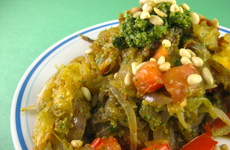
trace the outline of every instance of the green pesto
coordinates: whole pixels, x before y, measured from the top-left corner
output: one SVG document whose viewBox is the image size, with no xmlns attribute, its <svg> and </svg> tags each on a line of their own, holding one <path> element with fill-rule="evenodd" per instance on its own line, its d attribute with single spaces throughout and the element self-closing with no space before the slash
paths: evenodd
<svg viewBox="0 0 230 150">
<path fill-rule="evenodd" d="M 183 29 L 191 28 L 192 24 L 192 20 L 190 16 L 189 15 L 189 11 L 184 11 L 184 13 L 177 12 L 175 13 L 170 13 L 169 18 L 169 22 L 171 26 L 175 26 Z"/>
<path fill-rule="evenodd" d="M 125 18 L 126 21 L 125 22 L 121 24 L 121 28 L 120 39 L 122 38 L 125 39 L 125 43 L 130 47 L 134 47 L 135 48 L 139 47 L 143 47 L 153 42 L 154 40 L 162 38 L 165 33 L 166 33 L 168 26 L 167 24 L 166 24 L 162 26 L 155 26 L 153 25 L 147 20 L 140 19 L 140 17 L 134 18 L 132 18 L 132 14 L 127 14 Z M 118 45 L 120 44 L 116 43 L 116 45 Z M 125 44 L 121 44 L 122 46 Z M 123 47 L 121 48 L 126 48 L 124 47 Z M 115 40 L 116 42 L 116 37 Z"/>
<path fill-rule="evenodd" d="M 163 38 L 168 32 L 171 28 L 180 28 L 184 31 L 186 31 L 192 27 L 191 17 L 189 15 L 189 11 L 185 10 L 184 9 L 184 13 L 177 12 L 175 13 L 170 12 L 170 8 L 171 4 L 165 2 L 158 5 L 157 8 L 166 13 L 167 17 L 163 18 L 164 24 L 160 26 L 154 25 L 150 23 L 148 19 L 141 19 L 140 17 L 134 18 L 133 19 L 132 14 L 128 13 L 125 14 L 125 21 L 120 24 L 121 26 L 120 32 L 118 36 L 114 38 L 113 43 L 114 46 L 119 49 L 122 50 L 129 47 L 136 48 L 140 48 L 155 42 L 156 41 Z M 153 10 L 153 12 L 149 15 L 156 15 Z"/>
<path fill-rule="evenodd" d="M 113 41 L 113 45 L 119 49 L 122 50 L 128 47 L 128 46 L 125 41 L 125 38 L 123 37 L 116 37 Z"/>
<path fill-rule="evenodd" d="M 167 14 L 171 13 L 170 12 L 170 7 L 171 5 L 169 3 L 165 2 L 158 4 L 157 8 L 166 13 Z"/>
</svg>

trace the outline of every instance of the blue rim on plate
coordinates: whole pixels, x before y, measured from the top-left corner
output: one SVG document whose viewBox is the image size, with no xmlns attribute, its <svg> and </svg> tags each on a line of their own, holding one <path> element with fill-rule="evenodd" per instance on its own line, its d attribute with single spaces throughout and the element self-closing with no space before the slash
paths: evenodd
<svg viewBox="0 0 230 150">
<path fill-rule="evenodd" d="M 24 79 L 22 77 L 22 84 L 19 84 L 15 93 L 14 96 L 13 102 L 11 108 L 11 121 L 13 118 L 13 123 L 15 122 L 16 125 L 11 125 L 11 131 L 14 132 L 12 131 L 16 132 L 17 135 L 13 135 L 12 133 L 12 137 L 14 142 L 14 145 L 17 139 L 18 140 L 20 144 L 20 149 L 27 150 L 28 148 L 25 141 L 22 130 L 21 121 L 21 106 L 24 93 L 28 83 L 30 81 L 31 77 L 44 60 L 52 54 L 59 48 L 72 40 L 73 40 L 79 37 L 79 35 L 83 35 L 98 29 L 100 29 L 116 25 L 118 24 L 118 21 L 117 20 L 111 21 L 99 24 L 85 29 L 75 33 L 62 41 L 57 42 L 60 43 L 54 47 L 50 49 L 50 48 L 46 51 L 45 52 L 44 56 L 43 56 L 34 64 L 35 65 L 31 64 L 31 69 L 28 68 L 28 73 L 26 73 L 23 75 Z M 220 32 L 223 33 L 221 34 L 230 33 L 230 29 L 223 27 L 220 26 Z M 15 148 L 18 148 L 16 145 L 15 146 Z"/>
<path fill-rule="evenodd" d="M 23 150 L 27 150 L 28 148 L 25 141 L 22 131 L 21 120 L 21 110 L 22 99 L 26 88 L 28 83 L 29 82 L 31 77 L 43 61 L 53 53 L 60 47 L 73 40 L 79 37 L 79 35 L 83 35 L 98 29 L 99 29 L 108 27 L 119 24 L 117 20 L 113 21 L 112 21 L 104 23 L 90 27 L 83 31 L 84 30 L 77 32 L 68 38 L 63 41 L 59 44 L 53 48 L 47 51 L 45 55 L 37 61 L 37 62 L 32 68 L 26 76 L 21 86 L 19 86 L 16 88 L 20 90 L 19 91 L 18 93 L 16 91 L 15 95 L 17 94 L 19 95 L 14 99 L 16 100 L 16 104 L 15 105 L 13 104 L 11 109 L 15 109 L 15 111 L 13 115 L 12 113 L 11 119 L 13 118 L 16 124 L 14 127 L 17 127 L 16 128 L 16 130 L 17 135 L 12 135 L 13 141 L 15 137 L 16 138 L 19 140 L 20 145 Z M 11 129 L 14 128 L 12 126 L 10 130 L 15 130 L 15 129 Z M 13 136 L 18 136 L 16 137 Z"/>
</svg>

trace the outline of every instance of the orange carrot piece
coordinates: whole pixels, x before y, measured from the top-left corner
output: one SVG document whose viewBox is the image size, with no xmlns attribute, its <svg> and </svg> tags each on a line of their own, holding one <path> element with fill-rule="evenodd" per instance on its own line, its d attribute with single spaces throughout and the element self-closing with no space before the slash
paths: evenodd
<svg viewBox="0 0 230 150">
<path fill-rule="evenodd" d="M 163 46 L 160 46 L 156 51 L 154 55 L 154 58 L 157 59 L 158 59 L 162 56 L 167 57 L 169 54 L 169 52 L 167 48 Z"/>
</svg>

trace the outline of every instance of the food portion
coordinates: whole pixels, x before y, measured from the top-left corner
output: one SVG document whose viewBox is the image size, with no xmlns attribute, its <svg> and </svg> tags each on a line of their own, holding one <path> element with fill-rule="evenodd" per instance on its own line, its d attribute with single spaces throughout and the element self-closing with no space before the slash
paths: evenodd
<svg viewBox="0 0 230 150">
<path fill-rule="evenodd" d="M 33 132 L 34 150 L 44 149 L 48 150 L 57 149 L 102 150 L 106 149 L 115 150 L 148 150 L 157 149 L 164 150 L 191 149 L 200 145 L 200 149 L 209 150 L 214 149 L 218 142 L 214 140 L 215 137 L 228 136 L 230 132 L 230 60 L 230 33 L 220 37 L 217 19 L 210 20 L 191 11 L 187 4 L 177 4 L 175 0 L 141 0 L 138 7 L 133 8 L 119 15 L 119 25 L 100 32 L 97 39 L 93 40 L 89 49 L 85 51 L 86 56 L 78 56 L 68 64 L 57 67 L 57 71 L 44 86 L 38 97 L 38 112 Z M 82 35 L 83 39 L 90 39 Z"/>
</svg>

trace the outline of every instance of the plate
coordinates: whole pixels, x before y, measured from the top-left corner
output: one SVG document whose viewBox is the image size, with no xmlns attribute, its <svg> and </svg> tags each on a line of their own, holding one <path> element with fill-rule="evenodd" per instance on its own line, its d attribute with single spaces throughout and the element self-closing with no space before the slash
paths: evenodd
<svg viewBox="0 0 230 150">
<path fill-rule="evenodd" d="M 37 95 L 46 82 L 56 71 L 55 65 L 59 66 L 62 64 L 67 64 L 74 58 L 80 55 L 84 55 L 84 51 L 88 49 L 90 44 L 79 37 L 80 34 L 85 35 L 93 39 L 96 39 L 99 32 L 112 26 L 117 26 L 119 21 L 115 20 L 107 22 L 103 23 L 81 30 L 70 35 L 56 43 L 49 48 L 45 51 L 31 64 L 22 77 L 16 89 L 13 99 L 11 109 L 11 130 L 13 142 L 16 150 L 20 150 L 21 149 L 25 150 L 29 149 L 33 149 L 33 143 L 31 138 L 32 134 L 33 126 L 35 122 L 35 118 L 34 117 L 37 113 L 36 109 L 31 109 L 21 113 L 20 109 L 28 106 L 35 105 L 37 100 Z M 220 27 L 221 35 L 223 35 L 226 33 L 230 33 L 230 29 L 224 27 Z M 229 143 L 230 139 L 222 138 L 217 139 L 222 143 Z"/>
</svg>

